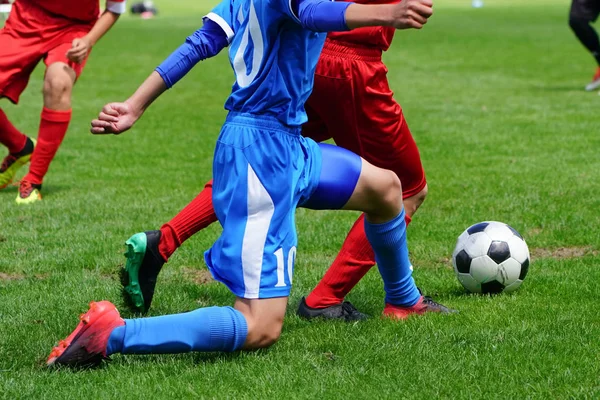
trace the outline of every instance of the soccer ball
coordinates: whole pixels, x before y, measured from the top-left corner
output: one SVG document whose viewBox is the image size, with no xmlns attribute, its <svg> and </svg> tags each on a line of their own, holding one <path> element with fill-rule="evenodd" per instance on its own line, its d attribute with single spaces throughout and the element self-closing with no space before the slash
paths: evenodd
<svg viewBox="0 0 600 400">
<path fill-rule="evenodd" d="M 523 238 L 515 229 L 504 223 L 491 221 L 477 223 L 468 228 L 459 236 L 452 257 L 455 272 L 460 282 L 469 292 L 480 293 L 491 293 L 510 292 L 515 290 L 521 285 L 527 274 L 530 261 L 529 249 Z"/>
</svg>

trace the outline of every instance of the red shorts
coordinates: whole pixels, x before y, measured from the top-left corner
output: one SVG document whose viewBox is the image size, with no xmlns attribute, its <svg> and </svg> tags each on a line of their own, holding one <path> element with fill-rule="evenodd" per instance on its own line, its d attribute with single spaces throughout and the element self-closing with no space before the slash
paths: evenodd
<svg viewBox="0 0 600 400">
<path fill-rule="evenodd" d="M 394 171 L 400 179 L 403 187 L 403 198 L 409 198 L 419 193 L 426 185 L 426 180 L 418 149 L 403 115 L 401 107 L 394 99 L 387 80 L 387 69 L 381 60 L 381 50 L 352 45 L 327 39 L 317 66 L 313 91 L 306 104 L 309 121 L 303 126 L 303 135 L 319 142 L 332 138 L 337 145 L 352 151 L 376 166 Z"/>
<path fill-rule="evenodd" d="M 20 95 L 27 86 L 30 75 L 38 63 L 43 59 L 47 66 L 57 62 L 63 62 L 73 68 L 77 76 L 80 75 L 87 59 L 78 65 L 67 59 L 66 52 L 70 49 L 73 40 L 86 35 L 93 25 L 86 24 L 50 15 L 45 11 L 30 4 L 18 1 L 13 4 L 12 10 L 4 27 L 0 31 L 0 97 L 6 97 L 14 103 L 18 103 Z"/>
</svg>

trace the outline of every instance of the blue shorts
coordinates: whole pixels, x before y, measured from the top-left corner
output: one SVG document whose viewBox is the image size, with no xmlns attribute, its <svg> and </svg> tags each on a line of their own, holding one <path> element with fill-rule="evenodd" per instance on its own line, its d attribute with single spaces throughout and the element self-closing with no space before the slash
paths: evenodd
<svg viewBox="0 0 600 400">
<path fill-rule="evenodd" d="M 302 136 L 300 128 L 288 128 L 273 118 L 230 113 L 222 129 L 216 146 L 213 164 L 213 203 L 216 214 L 223 228 L 222 234 L 205 256 L 208 267 L 215 279 L 224 283 L 236 296 L 249 299 L 261 298 L 284 297 L 290 294 L 297 243 L 297 236 L 295 228 L 295 211 L 297 204 L 306 201 L 318 185 L 321 168 L 321 152 L 317 143 Z"/>
<path fill-rule="evenodd" d="M 283 125 L 274 118 L 230 112 L 218 138 L 213 164 L 213 203 L 216 214 L 223 228 L 223 232 L 211 249 L 205 253 L 205 260 L 214 278 L 223 283 L 237 296 L 246 299 L 286 297 L 290 294 L 296 254 L 297 236 L 295 225 L 295 211 L 298 205 L 316 209 L 340 209 L 351 196 L 360 175 L 362 159 L 353 153 L 335 146 L 320 144 L 302 136 L 300 128 L 291 128 Z"/>
</svg>

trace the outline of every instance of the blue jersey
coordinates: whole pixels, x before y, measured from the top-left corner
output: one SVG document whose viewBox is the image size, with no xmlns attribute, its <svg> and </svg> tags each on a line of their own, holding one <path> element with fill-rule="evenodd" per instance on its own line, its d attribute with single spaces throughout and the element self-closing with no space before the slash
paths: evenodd
<svg viewBox="0 0 600 400">
<path fill-rule="evenodd" d="M 227 35 L 229 42 L 229 58 L 234 71 L 236 80 L 232 88 L 232 92 L 225 104 L 226 109 L 237 112 L 275 117 L 284 125 L 299 126 L 308 120 L 303 106 L 312 90 L 316 65 L 327 34 L 307 30 L 301 26 L 300 22 L 292 9 L 290 0 L 224 0 L 211 11 L 206 17 L 219 25 Z"/>
</svg>

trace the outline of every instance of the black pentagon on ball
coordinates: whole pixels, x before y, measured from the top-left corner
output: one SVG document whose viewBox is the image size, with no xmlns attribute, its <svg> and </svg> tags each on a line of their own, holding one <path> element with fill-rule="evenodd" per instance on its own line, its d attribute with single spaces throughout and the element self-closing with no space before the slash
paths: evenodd
<svg viewBox="0 0 600 400">
<path fill-rule="evenodd" d="M 483 222 L 476 224 L 467 229 L 468 234 L 471 235 L 475 233 L 482 232 L 486 229 L 485 228 L 490 224 L 488 222 Z"/>
<path fill-rule="evenodd" d="M 488 251 L 487 255 L 498 264 L 499 264 L 511 257 L 510 256 L 510 249 L 507 242 L 501 241 L 492 241 Z"/>
<path fill-rule="evenodd" d="M 523 239 L 523 238 L 518 231 L 509 225 L 506 224 L 506 225 L 513 233 L 513 234 L 521 239 Z"/>
<path fill-rule="evenodd" d="M 494 294 L 501 293 L 504 289 L 505 288 L 503 284 L 495 280 L 492 281 L 484 283 L 481 285 L 482 293 L 487 294 Z"/>
<path fill-rule="evenodd" d="M 520 274 L 519 276 L 519 280 L 524 280 L 528 272 L 529 264 L 530 263 L 529 258 L 522 263 L 521 268 Z"/>
<path fill-rule="evenodd" d="M 469 273 L 470 271 L 471 258 L 465 250 L 461 250 L 456 256 L 455 258 L 456 266 L 457 270 L 461 273 Z"/>
</svg>

